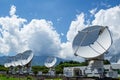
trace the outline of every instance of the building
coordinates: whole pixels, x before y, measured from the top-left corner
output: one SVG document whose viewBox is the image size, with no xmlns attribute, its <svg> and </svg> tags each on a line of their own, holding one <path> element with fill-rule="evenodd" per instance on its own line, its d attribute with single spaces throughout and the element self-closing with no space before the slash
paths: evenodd
<svg viewBox="0 0 120 80">
<path fill-rule="evenodd" d="M 79 67 L 64 67 L 63 72 L 64 76 L 68 77 L 72 77 L 83 76 L 94 77 L 92 76 L 96 77 L 100 77 L 99 72 L 96 70 L 95 69 L 92 71 L 88 69 L 87 70 L 87 66 L 83 66 Z M 107 77 L 118 78 L 116 77 L 120 76 L 120 64 L 113 64 L 109 65 L 104 65 L 104 75 Z"/>
</svg>

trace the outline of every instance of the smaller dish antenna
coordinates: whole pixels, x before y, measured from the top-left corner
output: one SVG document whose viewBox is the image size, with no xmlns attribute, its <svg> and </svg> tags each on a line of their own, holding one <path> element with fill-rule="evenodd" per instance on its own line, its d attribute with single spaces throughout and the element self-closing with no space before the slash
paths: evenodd
<svg viewBox="0 0 120 80">
<path fill-rule="evenodd" d="M 25 66 L 27 67 L 27 72 L 29 73 L 31 70 L 30 71 L 31 67 L 31 62 L 33 58 L 33 54 L 34 55 L 32 51 L 31 50 L 27 50 L 22 53 L 20 53 L 14 56 L 8 58 L 8 62 L 4 64 L 4 66 L 9 68 L 12 67 L 14 68 L 17 67 L 21 68 Z"/>
<path fill-rule="evenodd" d="M 12 60 L 11 65 L 12 67 L 16 67 L 18 65 L 14 64 L 17 62 L 13 61 Z"/>
<path fill-rule="evenodd" d="M 46 60 L 44 65 L 48 68 L 49 68 L 48 75 L 53 76 L 55 76 L 55 72 L 54 65 L 55 65 L 57 61 L 56 57 L 50 56 L 52 57 L 48 57 Z"/>
<path fill-rule="evenodd" d="M 10 63 L 6 63 L 3 65 L 7 68 L 11 66 Z"/>
<path fill-rule="evenodd" d="M 49 68 L 53 67 L 56 63 L 57 61 L 56 57 L 48 57 L 45 62 L 45 66 L 48 68 Z"/>
<path fill-rule="evenodd" d="M 30 50 L 26 50 L 28 51 L 24 51 L 22 54 L 21 58 L 20 62 L 21 60 L 21 65 L 24 65 L 22 66 L 29 64 L 33 58 L 33 52 Z"/>
<path fill-rule="evenodd" d="M 33 53 L 31 50 L 28 50 L 24 51 L 21 55 L 21 60 L 19 60 L 19 62 L 21 66 L 25 66 L 26 68 L 26 73 L 30 73 L 31 71 L 31 64 L 33 57 L 34 54 Z"/>
</svg>

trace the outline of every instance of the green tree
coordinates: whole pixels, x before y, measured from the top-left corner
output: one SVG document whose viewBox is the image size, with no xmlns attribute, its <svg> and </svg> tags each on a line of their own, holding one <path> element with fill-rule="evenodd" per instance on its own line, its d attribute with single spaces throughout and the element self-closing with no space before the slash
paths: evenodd
<svg viewBox="0 0 120 80">
<path fill-rule="evenodd" d="M 44 66 L 33 66 L 32 69 L 33 72 L 38 73 L 38 71 L 42 71 L 43 73 L 47 73 L 49 69 Z"/>
<path fill-rule="evenodd" d="M 110 61 L 106 60 L 104 60 L 104 64 L 107 65 L 105 64 L 110 64 Z"/>
<path fill-rule="evenodd" d="M 8 71 L 8 68 L 6 68 L 2 65 L 0 65 L 0 71 Z"/>
</svg>

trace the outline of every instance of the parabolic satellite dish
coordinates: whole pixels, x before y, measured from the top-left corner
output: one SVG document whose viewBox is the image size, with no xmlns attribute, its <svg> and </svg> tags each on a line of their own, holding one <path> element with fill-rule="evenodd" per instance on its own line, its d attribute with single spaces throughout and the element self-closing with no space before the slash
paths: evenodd
<svg viewBox="0 0 120 80">
<path fill-rule="evenodd" d="M 27 64 L 32 60 L 33 56 L 33 52 L 30 50 L 28 50 L 24 52 L 23 51 L 22 56 L 20 61 L 22 65 L 26 65 Z"/>
<path fill-rule="evenodd" d="M 11 65 L 12 67 L 16 67 L 18 65 L 14 64 L 17 62 L 13 61 L 12 60 Z"/>
<path fill-rule="evenodd" d="M 104 53 L 109 52 L 106 50 L 108 50 L 112 43 L 112 40 L 109 29 L 107 28 L 109 27 L 97 26 L 90 26 L 92 27 L 88 27 L 82 30 L 83 31 L 78 31 L 78 33 L 75 37 L 73 41 L 72 47 L 73 47 L 74 54 L 77 56 L 84 57 L 82 58 L 88 59 L 89 63 L 88 67 L 87 67 L 86 71 L 89 70 L 93 73 L 94 73 L 96 69 L 98 75 L 99 73 L 99 76 L 104 77 L 104 70 L 103 63 L 104 57 Z"/>
<path fill-rule="evenodd" d="M 107 51 L 111 45 L 112 44 L 112 40 L 109 29 L 107 28 L 109 27 L 97 26 L 90 26 L 92 27 L 88 27 L 82 30 L 83 31 L 78 31 L 78 33 L 75 37 L 73 41 L 72 48 L 73 46 L 73 51 L 75 52 L 74 54 L 81 57 L 86 58 L 88 59 L 97 57 L 101 55 L 106 52 L 107 52 Z"/>
<path fill-rule="evenodd" d="M 6 63 L 3 65 L 7 68 L 11 66 L 9 64 L 11 63 Z"/>
<path fill-rule="evenodd" d="M 56 63 L 57 61 L 56 57 L 48 57 L 46 60 L 44 65 L 48 68 L 49 68 L 53 67 Z"/>
<path fill-rule="evenodd" d="M 18 53 L 15 57 L 15 62 L 13 63 L 17 66 L 21 66 L 22 65 L 20 61 L 22 58 L 22 53 Z"/>
<path fill-rule="evenodd" d="M 8 58 L 8 62 L 3 65 L 8 68 L 9 68 L 13 67 L 13 71 L 12 72 L 14 71 L 15 67 L 19 67 L 19 72 L 22 73 L 23 73 L 22 68 L 24 68 L 25 65 L 27 68 L 27 70 L 28 74 L 31 70 L 31 62 L 33 58 L 33 54 L 34 55 L 32 51 L 31 50 L 27 50 L 22 53 L 20 53 L 14 56 Z"/>
<path fill-rule="evenodd" d="M 14 66 L 13 67 L 19 66 L 23 66 L 27 64 L 32 60 L 33 56 L 33 52 L 30 50 L 26 50 L 25 52 L 17 54 L 16 56 L 9 57 L 8 62 L 3 65 L 6 67 Z"/>
</svg>

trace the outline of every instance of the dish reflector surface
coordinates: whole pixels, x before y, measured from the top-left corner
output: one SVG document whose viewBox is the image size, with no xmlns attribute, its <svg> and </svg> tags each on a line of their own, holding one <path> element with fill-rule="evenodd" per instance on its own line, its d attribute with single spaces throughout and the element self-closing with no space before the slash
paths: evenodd
<svg viewBox="0 0 120 80">
<path fill-rule="evenodd" d="M 10 63 L 6 63 L 3 65 L 7 68 L 11 66 L 11 64 Z"/>
<path fill-rule="evenodd" d="M 45 66 L 49 68 L 54 66 L 57 61 L 58 60 L 54 57 L 48 57 L 45 62 Z"/>
<path fill-rule="evenodd" d="M 23 52 L 22 57 L 21 61 L 20 59 L 21 65 L 26 65 L 27 64 L 32 60 L 33 56 L 33 52 L 30 50 L 26 50 L 28 51 Z"/>
<path fill-rule="evenodd" d="M 5 63 L 4 65 L 7 69 L 8 66 L 9 68 L 8 63 Z"/>
<path fill-rule="evenodd" d="M 13 66 L 11 67 L 22 66 L 27 65 L 32 59 L 34 54 L 33 53 L 31 50 L 27 50 L 22 53 L 20 53 L 15 56 L 10 57 L 8 58 L 8 62 L 3 65 L 6 67 L 8 67 Z"/>
<path fill-rule="evenodd" d="M 73 42 L 72 46 L 75 53 L 75 55 L 76 55 L 86 58 L 94 58 L 99 56 L 104 53 L 108 50 L 112 43 L 112 39 L 110 33 L 110 32 L 107 27 L 99 26 L 90 26 L 92 27 L 88 27 L 84 29 L 83 30 L 78 32 L 78 33 L 75 37 L 73 41 Z"/>
</svg>

